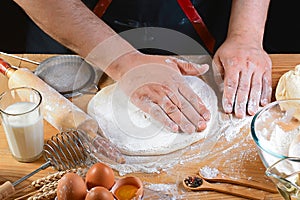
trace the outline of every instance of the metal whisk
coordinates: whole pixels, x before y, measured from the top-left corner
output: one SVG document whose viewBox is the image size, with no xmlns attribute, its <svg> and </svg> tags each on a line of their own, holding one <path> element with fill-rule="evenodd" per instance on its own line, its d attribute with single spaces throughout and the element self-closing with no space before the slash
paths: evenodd
<svg viewBox="0 0 300 200">
<path fill-rule="evenodd" d="M 43 155 L 48 164 L 48 162 L 59 171 L 73 168 L 85 165 L 86 160 L 89 156 L 89 146 L 85 145 L 83 138 L 80 131 L 76 130 L 71 130 L 73 131 L 63 132 L 59 133 L 54 136 L 52 136 L 50 140 L 48 140 L 44 146 Z"/>
<path fill-rule="evenodd" d="M 45 163 L 35 170 L 27 175 L 12 183 L 9 180 L 0 186 L 0 200 L 12 195 L 15 193 L 15 186 L 32 176 L 38 172 L 52 166 L 56 169 L 60 171 L 78 167 L 82 167 L 86 165 L 86 162 L 89 157 L 90 150 L 88 144 L 83 140 L 85 140 L 82 134 L 79 130 L 72 130 L 58 133 L 54 136 L 49 139 L 44 146 L 43 155 L 46 161 Z"/>
</svg>

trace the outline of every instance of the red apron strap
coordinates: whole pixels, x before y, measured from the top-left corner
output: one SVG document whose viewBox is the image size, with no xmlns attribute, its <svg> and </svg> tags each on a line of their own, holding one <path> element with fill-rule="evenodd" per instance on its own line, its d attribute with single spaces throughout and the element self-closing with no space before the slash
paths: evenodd
<svg viewBox="0 0 300 200">
<path fill-rule="evenodd" d="M 177 1 L 181 8 L 192 24 L 194 28 L 200 37 L 211 54 L 213 54 L 213 52 L 215 44 L 215 40 L 207 28 L 201 17 L 193 5 L 190 0 L 177 0 Z"/>
<path fill-rule="evenodd" d="M 105 12 L 112 1 L 113 0 L 99 0 L 95 7 L 94 6 L 93 12 L 100 18 L 102 17 Z"/>
</svg>

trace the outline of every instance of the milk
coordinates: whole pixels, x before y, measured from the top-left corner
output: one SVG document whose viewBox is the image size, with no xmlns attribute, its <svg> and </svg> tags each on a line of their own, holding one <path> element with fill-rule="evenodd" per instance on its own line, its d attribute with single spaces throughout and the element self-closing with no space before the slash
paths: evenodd
<svg viewBox="0 0 300 200">
<path fill-rule="evenodd" d="M 29 102 L 18 102 L 8 106 L 4 111 L 10 115 L 3 116 L 3 124 L 6 135 L 7 140 L 12 154 L 18 161 L 29 162 L 37 159 L 41 154 L 43 150 L 44 141 L 43 124 L 43 117 L 40 112 L 39 108 L 34 109 L 36 106 L 36 104 Z M 18 113 L 23 113 L 25 114 L 18 115 Z"/>
</svg>

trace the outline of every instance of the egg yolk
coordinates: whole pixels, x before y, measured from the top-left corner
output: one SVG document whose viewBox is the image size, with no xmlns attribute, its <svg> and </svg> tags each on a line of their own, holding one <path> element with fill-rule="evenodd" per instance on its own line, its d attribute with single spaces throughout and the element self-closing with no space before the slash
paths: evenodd
<svg viewBox="0 0 300 200">
<path fill-rule="evenodd" d="M 135 195 L 138 189 L 136 186 L 132 185 L 123 185 L 121 186 L 117 189 L 115 193 L 116 197 L 120 200 L 130 200 L 135 197 Z"/>
</svg>

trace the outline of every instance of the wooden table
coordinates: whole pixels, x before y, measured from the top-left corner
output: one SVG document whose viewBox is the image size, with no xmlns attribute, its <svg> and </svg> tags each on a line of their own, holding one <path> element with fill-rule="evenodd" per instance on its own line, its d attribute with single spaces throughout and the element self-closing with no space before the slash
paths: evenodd
<svg viewBox="0 0 300 200">
<path fill-rule="evenodd" d="M 265 169 L 256 151 L 253 141 L 250 139 L 243 141 L 246 142 L 233 148 L 231 147 L 239 141 L 226 142 L 224 139 L 220 139 L 217 143 L 214 149 L 219 149 L 220 154 L 215 154 L 201 160 L 194 160 L 189 163 L 174 166 L 170 172 L 163 172 L 159 174 L 133 174 L 140 177 L 143 181 L 152 183 L 177 184 L 181 199 L 205 199 L 209 200 L 222 199 L 243 199 L 240 198 L 215 192 L 188 192 L 184 190 L 180 184 L 181 180 L 180 178 L 190 175 L 196 174 L 201 167 L 204 166 L 218 167 L 219 171 L 226 173 L 234 177 L 249 179 L 271 185 L 273 184 L 264 174 Z M 25 163 L 17 162 L 10 154 L 2 125 L 1 124 L 0 131 L 0 184 L 9 181 L 13 182 L 25 175 L 31 172 L 45 162 L 43 158 L 40 158 L 39 160 L 32 163 Z M 300 62 L 300 55 L 284 54 L 286 55 L 271 55 L 273 63 L 273 90 L 276 87 L 278 80 L 282 74 L 291 69 Z M 39 178 L 44 177 L 56 171 L 50 167 L 49 168 L 38 173 L 22 183 L 16 186 L 18 193 L 11 198 L 13 199 L 24 195 L 23 189 L 33 181 Z M 20 67 L 25 67 L 32 70 L 36 68 L 36 65 L 27 62 L 1 55 L 0 56 L 13 65 Z M 18 56 L 29 58 L 29 59 L 40 62 L 54 55 L 26 54 L 27 55 L 18 54 Z M 44 131 L 46 140 L 58 132 L 55 128 L 45 121 Z M 7 80 L 4 76 L 0 75 L 0 93 L 7 88 Z M 267 194 L 265 199 L 282 199 L 279 194 Z M 250 190 L 247 188 L 243 188 L 240 190 Z M 108 80 L 102 80 L 105 82 L 111 82 Z M 231 152 L 226 154 L 225 151 Z"/>
</svg>

